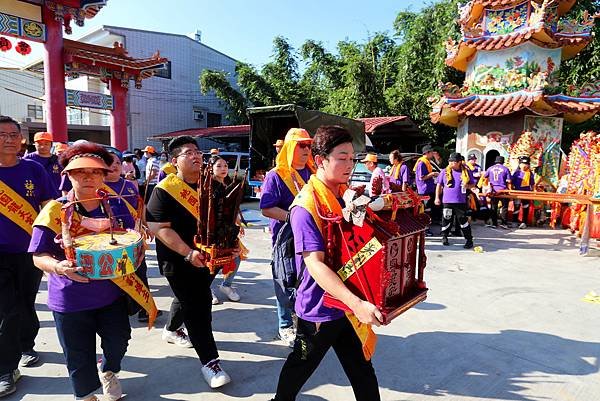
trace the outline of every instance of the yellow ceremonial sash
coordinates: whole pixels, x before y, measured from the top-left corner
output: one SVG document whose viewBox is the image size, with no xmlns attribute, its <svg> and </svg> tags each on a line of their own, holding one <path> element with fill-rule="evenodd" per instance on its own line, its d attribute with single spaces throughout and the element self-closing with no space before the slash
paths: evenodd
<svg viewBox="0 0 600 401">
<path fill-rule="evenodd" d="M 190 213 L 193 217 L 197 219 L 199 218 L 198 203 L 198 192 L 191 187 L 175 174 L 169 174 L 168 176 L 158 183 L 156 187 L 164 190 Z"/>
<path fill-rule="evenodd" d="M 415 173 L 420 162 L 424 163 L 427 169 L 428 173 L 431 173 L 433 170 L 433 168 L 430 161 L 429 160 L 426 156 L 423 156 L 419 158 L 415 164 L 413 170 Z"/>
<path fill-rule="evenodd" d="M 172 163 L 168 162 L 167 162 L 159 169 L 163 171 L 168 175 L 171 174 L 175 174 L 177 173 L 177 169 L 176 168 Z"/>
<path fill-rule="evenodd" d="M 111 195 L 116 196 L 122 196 L 129 211 L 135 220 L 136 218 L 137 220 L 138 216 L 138 215 L 137 211 L 128 200 L 128 195 L 124 196 L 120 194 L 115 191 L 109 186 L 105 184 L 101 189 L 107 192 Z"/>
<path fill-rule="evenodd" d="M 465 186 L 469 184 L 471 180 L 467 168 L 465 168 L 464 163 L 461 167 L 461 179 L 463 186 Z M 449 183 L 453 181 L 452 168 L 449 166 L 445 168 L 446 181 L 449 188 L 453 187 L 454 185 L 450 186 Z"/>
<path fill-rule="evenodd" d="M 127 275 L 111 279 L 111 281 L 138 303 L 141 307 L 145 309 L 149 317 L 148 328 L 152 327 L 158 312 L 156 305 L 150 291 L 136 273 L 132 273 Z M 33 226 L 43 226 L 48 228 L 56 234 L 61 233 L 61 222 L 60 215 L 63 204 L 55 200 L 51 200 L 43 209 L 33 223 Z M 89 233 L 91 232 L 80 225 L 81 218 L 77 212 L 72 214 L 70 231 L 72 236 L 75 237 Z"/>
<path fill-rule="evenodd" d="M 528 171 L 524 171 L 524 173 L 521 184 L 521 187 L 526 187 L 530 186 L 530 183 L 531 171 L 527 170 Z"/>
<path fill-rule="evenodd" d="M 337 198 L 325 184 L 313 175 L 294 200 L 291 207 L 296 206 L 302 207 L 310 213 L 323 236 L 324 223 L 317 212 L 317 207 L 321 206 L 325 210 L 320 210 L 320 214 L 324 215 L 330 212 L 338 216 L 342 216 L 342 209 Z M 352 325 L 362 345 L 363 354 L 366 360 L 370 360 L 375 351 L 377 339 L 371 325 L 361 323 L 352 312 L 346 312 L 346 316 Z M 343 184 L 340 188 L 340 198 L 345 191 L 347 187 Z M 350 275 L 341 278 L 344 282 Z M 319 205 L 315 205 L 315 198 L 317 199 Z"/>
<path fill-rule="evenodd" d="M 32 226 L 38 214 L 38 212 L 30 203 L 1 180 L 0 181 L 0 213 L 16 224 L 24 230 L 31 236 L 33 228 Z"/>
</svg>

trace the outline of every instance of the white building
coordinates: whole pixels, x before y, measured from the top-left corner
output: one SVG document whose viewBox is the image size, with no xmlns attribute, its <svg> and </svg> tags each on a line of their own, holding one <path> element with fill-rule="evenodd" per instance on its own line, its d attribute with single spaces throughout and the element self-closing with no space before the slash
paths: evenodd
<svg viewBox="0 0 600 401">
<path fill-rule="evenodd" d="M 212 94 L 202 95 L 200 91 L 199 78 L 202 71 L 206 69 L 223 71 L 227 74 L 232 85 L 236 85 L 235 70 L 236 60 L 200 42 L 200 33 L 193 39 L 185 35 L 165 33 L 111 26 L 103 26 L 80 38 L 79 41 L 110 47 L 116 42 L 122 43 L 132 58 L 147 58 L 157 51 L 169 60 L 168 69 L 156 76 L 142 81 L 142 89 L 135 89 L 131 84 L 128 94 L 128 123 L 130 148 L 146 146 L 148 136 L 184 129 L 226 125 L 224 110 L 218 98 Z"/>
<path fill-rule="evenodd" d="M 157 51 L 169 60 L 168 68 L 152 78 L 142 80 L 142 89 L 135 89 L 132 81 L 128 91 L 127 116 L 129 149 L 146 147 L 149 136 L 180 130 L 224 125 L 228 123 L 224 117 L 225 111 L 218 98 L 213 94 L 201 95 L 199 77 L 202 71 L 206 69 L 225 71 L 232 85 L 236 85 L 235 69 L 236 60 L 200 42 L 200 33 L 193 39 L 185 35 L 156 32 L 112 26 L 102 26 L 78 39 L 82 42 L 111 47 L 117 42 L 122 43 L 131 58 L 147 58 Z M 11 116 L 21 121 L 43 122 L 42 101 L 6 90 L 5 87 L 38 97 L 43 97 L 43 77 L 39 73 L 43 70 L 41 61 L 29 67 L 29 71 L 0 71 L 0 113 Z M 104 111 L 84 108 L 67 108 L 70 140 L 74 139 L 72 127 L 79 124 L 102 128 L 91 138 L 105 143 L 109 142 L 108 126 L 109 120 Z M 96 78 L 83 76 L 67 80 L 65 87 L 84 91 L 108 93 L 106 85 Z"/>
</svg>

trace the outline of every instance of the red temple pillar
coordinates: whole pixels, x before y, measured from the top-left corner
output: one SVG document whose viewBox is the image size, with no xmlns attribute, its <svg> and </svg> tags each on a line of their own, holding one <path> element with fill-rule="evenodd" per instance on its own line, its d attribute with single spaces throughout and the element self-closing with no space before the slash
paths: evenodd
<svg viewBox="0 0 600 401">
<path fill-rule="evenodd" d="M 113 78 L 109 82 L 109 86 L 110 92 L 113 97 L 113 109 L 111 112 L 110 127 L 111 145 L 121 151 L 128 149 L 127 124 L 127 114 L 126 101 L 127 89 L 121 85 L 121 80 Z"/>
<path fill-rule="evenodd" d="M 46 26 L 47 37 L 44 46 L 44 70 L 46 109 L 47 130 L 53 134 L 55 141 L 65 142 L 68 140 L 67 129 L 66 104 L 65 93 L 65 79 L 63 53 L 63 40 L 62 31 L 63 27 L 61 21 L 56 20 L 53 12 L 46 7 L 42 5 L 43 15 L 43 19 Z"/>
</svg>

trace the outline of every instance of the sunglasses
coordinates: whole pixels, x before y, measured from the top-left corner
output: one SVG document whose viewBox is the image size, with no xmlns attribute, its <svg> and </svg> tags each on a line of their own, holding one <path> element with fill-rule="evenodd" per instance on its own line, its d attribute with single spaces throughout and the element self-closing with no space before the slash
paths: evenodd
<svg viewBox="0 0 600 401">
<path fill-rule="evenodd" d="M 297 143 L 297 147 L 299 147 L 301 149 L 310 149 L 311 145 L 310 143 L 299 143 L 301 142 Z"/>
</svg>

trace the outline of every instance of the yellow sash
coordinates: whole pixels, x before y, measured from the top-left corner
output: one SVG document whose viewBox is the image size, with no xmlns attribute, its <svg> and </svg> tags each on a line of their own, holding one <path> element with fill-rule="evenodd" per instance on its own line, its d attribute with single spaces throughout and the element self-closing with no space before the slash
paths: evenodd
<svg viewBox="0 0 600 401">
<path fill-rule="evenodd" d="M 138 218 L 138 214 L 137 211 L 132 205 L 129 201 L 130 196 L 126 194 L 123 198 L 128 209 L 133 218 L 136 219 Z M 111 195 L 115 196 L 115 195 L 119 196 L 123 196 L 120 194 L 115 191 L 109 186 L 105 184 L 101 189 L 107 192 Z"/>
<path fill-rule="evenodd" d="M 398 180 L 399 178 L 401 169 L 403 165 L 403 162 L 400 162 L 400 163 L 393 166 L 392 168 L 391 175 L 390 175 L 393 179 Z"/>
<path fill-rule="evenodd" d="M 283 181 L 293 195 L 296 196 L 298 192 L 305 184 L 304 180 L 297 171 L 292 166 L 295 148 L 298 145 L 296 141 L 291 140 L 285 142 L 281 150 L 276 157 L 276 165 L 273 169 Z M 311 154 L 305 166 L 312 174 L 316 171 L 314 161 Z"/>
<path fill-rule="evenodd" d="M 149 317 L 148 328 L 152 327 L 158 312 L 156 305 L 150 291 L 139 277 L 134 273 L 133 273 L 110 280 L 127 294 L 133 298 L 141 307 L 145 309 Z M 63 204 L 53 199 L 44 207 L 34 222 L 32 226 L 43 226 L 48 228 L 56 234 L 61 233 L 61 225 L 60 214 Z M 81 218 L 78 213 L 73 213 L 72 216 L 70 231 L 72 236 L 75 237 L 91 232 L 80 225 Z"/>
<path fill-rule="evenodd" d="M 471 179 L 468 172 L 468 168 L 465 167 L 464 162 L 461 166 L 461 181 L 463 185 L 465 187 L 470 183 Z M 452 173 L 452 168 L 449 166 L 445 168 L 446 181 L 446 185 L 450 188 L 455 187 L 453 183 L 451 187 L 449 184 L 454 181 Z"/>
<path fill-rule="evenodd" d="M 38 214 L 38 213 L 30 203 L 6 184 L 0 179 L 0 213 L 16 224 L 24 230 L 31 236 L 32 232 L 32 226 Z"/>
<path fill-rule="evenodd" d="M 338 216 L 342 216 L 342 209 L 336 197 L 327 186 L 314 175 L 313 175 L 297 196 L 291 206 L 300 206 L 309 212 L 313 218 L 323 237 L 324 223 L 317 212 L 317 205 L 315 205 L 315 196 L 319 204 L 324 210 L 320 210 L 321 216 L 330 212 Z M 377 340 L 376 335 L 372 329 L 371 325 L 361 323 L 354 314 L 346 311 L 346 316 L 352 325 L 354 330 L 361 342 L 364 356 L 366 360 L 370 360 L 375 351 Z M 343 184 L 340 188 L 340 197 L 342 196 L 347 187 Z M 340 277 L 344 281 L 350 276 Z"/>
<path fill-rule="evenodd" d="M 426 156 L 421 156 L 417 161 L 414 166 L 413 171 L 416 172 L 418 167 L 419 163 L 420 162 L 424 163 L 427 169 L 428 173 L 431 173 L 433 170 L 433 168 L 430 161 L 429 160 Z"/>
<path fill-rule="evenodd" d="M 528 187 L 530 186 L 530 182 L 531 172 L 530 170 L 526 170 L 528 171 L 524 171 L 523 178 L 522 177 L 521 187 Z"/>
<path fill-rule="evenodd" d="M 172 163 L 168 162 L 167 162 L 159 169 L 163 171 L 168 175 L 171 174 L 175 174 L 177 173 L 177 169 L 176 168 Z"/>
<path fill-rule="evenodd" d="M 156 187 L 164 190 L 190 213 L 195 219 L 199 219 L 198 202 L 198 194 L 196 190 L 191 187 L 175 174 L 169 174 L 168 176 L 158 183 Z"/>
</svg>

